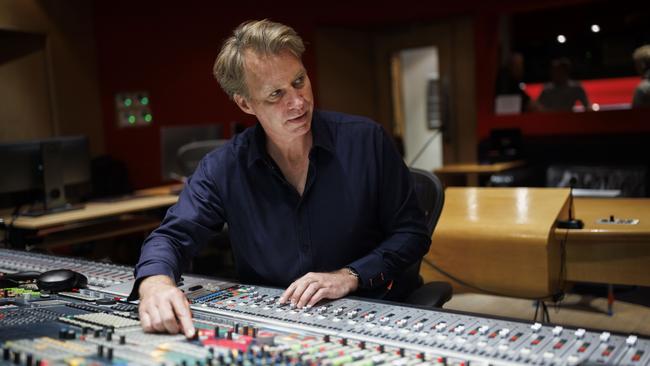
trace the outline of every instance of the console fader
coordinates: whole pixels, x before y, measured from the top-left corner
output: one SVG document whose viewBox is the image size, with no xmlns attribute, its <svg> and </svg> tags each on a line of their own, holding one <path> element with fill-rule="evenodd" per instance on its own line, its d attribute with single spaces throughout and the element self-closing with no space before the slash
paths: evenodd
<svg viewBox="0 0 650 366">
<path fill-rule="evenodd" d="M 190 341 L 179 335 L 147 334 L 141 331 L 137 317 L 137 305 L 121 301 L 133 284 L 125 278 L 109 286 L 58 294 L 41 293 L 34 288 L 6 289 L 0 299 L 0 365 L 91 365 L 121 364 L 166 365 L 381 365 L 579 365 L 650 365 L 650 339 L 544 324 L 501 319 L 442 310 L 432 310 L 353 298 L 324 302 L 312 308 L 298 309 L 287 304 L 277 304 L 281 289 L 245 285 L 185 275 L 185 280 L 181 287 L 190 301 L 198 336 Z M 26 268 L 34 263 L 20 260 L 36 258 L 39 263 L 61 263 L 67 261 L 84 264 L 76 270 L 96 270 L 101 267 L 94 262 L 40 255 L 35 257 L 20 252 L 0 250 L 0 270 L 6 267 L 5 253 L 11 253 L 11 268 Z M 115 278 L 126 267 L 113 267 L 108 278 Z M 44 270 L 55 268 L 40 264 Z"/>
<path fill-rule="evenodd" d="M 628 336 L 614 335 L 608 332 L 596 332 L 583 329 L 566 329 L 560 326 L 533 324 L 511 320 L 503 320 L 473 315 L 401 306 L 352 298 L 341 299 L 308 309 L 298 309 L 276 303 L 282 291 L 276 289 L 250 286 L 236 286 L 231 288 L 194 298 L 190 295 L 193 309 L 230 317 L 258 324 L 266 324 L 282 328 L 299 329 L 306 332 L 334 335 L 341 338 L 374 343 L 415 352 L 431 352 L 435 355 L 473 362 L 496 364 L 568 365 L 583 364 L 622 364 L 629 365 L 650 364 L 650 343 L 633 335 Z"/>
</svg>

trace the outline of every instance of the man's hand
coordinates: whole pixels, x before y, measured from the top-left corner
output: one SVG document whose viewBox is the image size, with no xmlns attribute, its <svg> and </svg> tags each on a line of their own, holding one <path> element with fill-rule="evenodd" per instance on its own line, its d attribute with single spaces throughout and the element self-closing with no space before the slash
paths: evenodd
<svg viewBox="0 0 650 366">
<path fill-rule="evenodd" d="M 169 277 L 165 275 L 158 275 L 145 278 L 141 283 L 139 290 L 140 297 L 139 312 L 140 322 L 145 332 L 167 332 L 173 334 L 183 332 L 187 338 L 193 337 L 195 333 L 193 325 L 188 301 L 184 295 L 176 286 L 173 280 Z"/>
<path fill-rule="evenodd" d="M 318 273 L 310 272 L 292 283 L 285 291 L 279 299 L 280 304 L 288 301 L 300 308 L 307 306 L 313 306 L 322 299 L 338 299 L 354 291 L 358 288 L 358 278 L 350 273 L 346 268 L 334 272 L 326 273 Z"/>
</svg>

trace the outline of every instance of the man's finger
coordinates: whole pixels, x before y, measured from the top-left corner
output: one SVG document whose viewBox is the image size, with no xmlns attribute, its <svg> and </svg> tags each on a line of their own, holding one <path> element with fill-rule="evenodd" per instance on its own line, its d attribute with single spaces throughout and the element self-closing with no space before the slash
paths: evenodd
<svg viewBox="0 0 650 366">
<path fill-rule="evenodd" d="M 299 280 L 295 281 L 284 291 L 279 300 L 279 303 L 284 304 L 289 298 L 293 293 Z"/>
<path fill-rule="evenodd" d="M 150 317 L 153 330 L 157 332 L 163 332 L 165 331 L 165 327 L 162 320 L 158 309 L 154 306 L 153 306 L 149 308 L 148 313 Z"/>
<path fill-rule="evenodd" d="M 307 305 L 312 296 L 319 290 L 320 286 L 318 282 L 311 282 L 313 283 L 309 284 L 302 294 L 297 303 L 297 308 L 301 308 L 306 305 Z"/>
<path fill-rule="evenodd" d="M 150 317 L 144 310 L 140 310 L 139 314 L 142 327 L 145 332 L 152 332 L 153 330 Z"/>
<path fill-rule="evenodd" d="M 192 338 L 195 333 L 194 325 L 193 327 L 192 317 L 189 306 L 187 302 L 183 297 L 177 296 L 172 299 L 172 304 L 173 310 L 177 317 L 181 326 L 181 330 L 187 338 Z"/>
<path fill-rule="evenodd" d="M 324 298 L 327 291 L 327 289 L 325 288 L 321 288 L 317 291 L 316 291 L 309 301 L 307 306 L 313 307 L 317 303 Z"/>
<path fill-rule="evenodd" d="M 166 331 L 171 334 L 176 334 L 179 330 L 179 325 L 171 305 L 169 302 L 165 301 L 158 304 L 158 310 Z"/>
<path fill-rule="evenodd" d="M 298 303 L 298 302 L 309 285 L 311 285 L 312 281 L 303 278 L 298 281 L 296 288 L 290 298 L 291 303 L 294 305 Z"/>
</svg>

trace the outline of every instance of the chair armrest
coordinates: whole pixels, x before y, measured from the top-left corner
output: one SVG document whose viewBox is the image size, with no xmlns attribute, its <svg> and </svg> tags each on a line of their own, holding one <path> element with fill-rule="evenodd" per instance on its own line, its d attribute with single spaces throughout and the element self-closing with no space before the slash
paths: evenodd
<svg viewBox="0 0 650 366">
<path fill-rule="evenodd" d="M 427 306 L 441 308 L 445 303 L 451 299 L 453 292 L 451 285 L 448 282 L 436 281 L 434 282 L 430 282 L 425 284 L 413 292 L 406 298 L 405 302 L 414 305 Z"/>
</svg>

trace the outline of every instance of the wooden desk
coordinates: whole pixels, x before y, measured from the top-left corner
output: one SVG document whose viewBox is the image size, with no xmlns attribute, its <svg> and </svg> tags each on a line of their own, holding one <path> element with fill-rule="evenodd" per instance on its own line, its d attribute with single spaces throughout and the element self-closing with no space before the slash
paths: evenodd
<svg viewBox="0 0 650 366">
<path fill-rule="evenodd" d="M 110 202 L 89 202 L 81 209 L 62 212 L 35 217 L 20 216 L 11 224 L 16 240 L 24 244 L 33 240 L 41 241 L 51 247 L 81 243 L 87 241 L 102 239 L 137 232 L 144 232 L 151 231 L 159 225 L 160 221 L 158 216 L 143 215 L 144 212 L 166 208 L 177 202 L 179 196 L 171 194 L 172 190 L 177 189 L 177 185 L 169 185 L 136 191 L 133 198 Z M 11 217 L 6 214 L 3 218 L 7 223 L 11 222 Z"/>
<path fill-rule="evenodd" d="M 86 203 L 82 209 L 68 211 L 36 217 L 18 217 L 13 223 L 13 228 L 36 230 L 54 226 L 76 223 L 82 221 L 97 219 L 165 207 L 173 205 L 178 200 L 178 196 L 168 194 L 166 195 L 136 197 L 122 201 L 114 202 L 92 202 Z M 10 221 L 10 216 L 4 219 Z"/>
<path fill-rule="evenodd" d="M 553 293 L 558 290 L 561 258 L 560 245 L 554 234 L 555 224 L 558 217 L 566 217 L 569 205 L 569 189 L 557 188 L 470 188 L 448 187 L 445 192 L 445 205 L 433 236 L 430 250 L 425 258 L 445 271 L 475 286 L 500 293 L 523 297 L 544 296 Z M 426 282 L 433 280 L 453 281 L 423 263 L 421 272 Z"/>
<path fill-rule="evenodd" d="M 580 230 L 555 229 L 555 240 L 566 240 L 566 277 L 569 281 L 650 286 L 650 199 L 606 198 L 574 198 L 575 216 L 584 221 L 584 228 Z M 612 215 L 616 218 L 632 218 L 639 219 L 639 223 L 635 225 L 604 224 L 596 222 L 600 219 L 607 219 Z"/>
<path fill-rule="evenodd" d="M 520 160 L 514 161 L 490 164 L 463 163 L 446 165 L 438 169 L 434 170 L 434 173 L 444 180 L 444 175 L 465 175 L 465 184 L 468 186 L 479 186 L 479 175 L 492 174 L 502 172 L 526 165 L 524 160 Z"/>
</svg>

